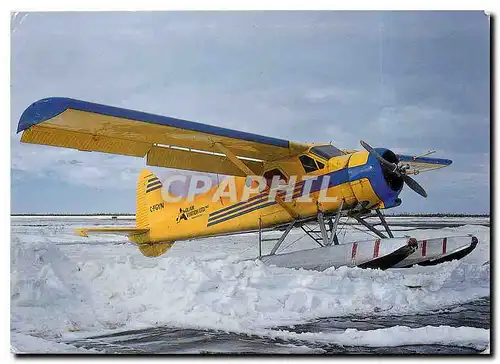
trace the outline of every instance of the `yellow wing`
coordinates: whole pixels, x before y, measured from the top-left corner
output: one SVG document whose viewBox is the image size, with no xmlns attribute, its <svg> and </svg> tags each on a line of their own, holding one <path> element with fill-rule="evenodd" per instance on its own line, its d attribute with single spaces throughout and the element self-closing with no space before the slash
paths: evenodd
<svg viewBox="0 0 500 364">
<path fill-rule="evenodd" d="M 21 142 L 78 149 L 84 151 L 94 151 L 139 157 L 146 156 L 148 165 L 240 176 L 246 175 L 230 161 L 216 146 L 222 145 L 237 156 L 256 174 L 261 173 L 264 161 L 280 160 L 306 151 L 309 145 L 189 121 L 66 98 L 53 98 L 38 100 L 25 110 L 20 119 L 17 132 L 23 132 Z"/>
</svg>

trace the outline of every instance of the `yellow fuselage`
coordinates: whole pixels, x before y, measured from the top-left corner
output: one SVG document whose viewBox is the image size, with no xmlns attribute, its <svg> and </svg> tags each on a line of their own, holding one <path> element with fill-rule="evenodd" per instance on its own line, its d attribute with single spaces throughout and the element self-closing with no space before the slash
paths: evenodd
<svg viewBox="0 0 500 364">
<path fill-rule="evenodd" d="M 320 211 L 327 213 L 337 211 L 342 201 L 345 210 L 357 205 L 359 201 L 368 201 L 372 207 L 383 208 L 383 204 L 366 177 L 351 182 L 348 177 L 348 169 L 366 164 L 368 159 L 368 152 L 357 152 L 332 158 L 323 162 L 325 168 L 306 174 L 297 157 L 266 166 L 266 170 L 277 168 L 287 176 L 297 175 L 293 199 L 285 203 L 289 211 L 273 199 L 268 199 L 269 189 L 259 193 L 253 192 L 246 201 L 241 201 L 247 179 L 243 177 L 233 177 L 237 201 L 232 200 L 228 197 L 213 198 L 220 186 L 216 186 L 204 193 L 195 197 L 191 202 L 184 199 L 176 203 L 168 203 L 164 201 L 147 201 L 149 233 L 148 240 L 152 242 L 177 241 L 222 234 L 255 230 L 261 227 L 266 228 L 290 222 L 296 217 L 305 218 L 316 215 Z M 315 177 L 317 182 L 312 183 L 310 189 L 310 201 L 306 201 L 301 194 L 306 187 L 304 178 Z M 321 185 L 319 181 L 326 175 L 330 176 L 330 185 Z M 290 214 L 290 210 L 296 213 L 295 217 Z"/>
</svg>

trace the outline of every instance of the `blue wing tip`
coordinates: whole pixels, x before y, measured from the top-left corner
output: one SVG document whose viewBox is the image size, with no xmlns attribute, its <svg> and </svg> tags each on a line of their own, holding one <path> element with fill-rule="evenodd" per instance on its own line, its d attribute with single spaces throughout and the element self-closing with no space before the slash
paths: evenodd
<svg viewBox="0 0 500 364">
<path fill-rule="evenodd" d="M 398 158 L 403 161 L 412 161 L 426 163 L 443 165 L 447 166 L 453 164 L 452 160 L 448 159 L 438 158 L 420 157 L 415 159 L 414 160 L 412 156 L 398 155 Z"/>
<path fill-rule="evenodd" d="M 72 99 L 57 97 L 49 97 L 37 101 L 33 103 L 23 112 L 21 116 L 18 124 L 17 133 L 21 132 L 27 129 L 32 126 L 47 120 L 63 112 L 67 108 L 68 102 Z"/>
</svg>

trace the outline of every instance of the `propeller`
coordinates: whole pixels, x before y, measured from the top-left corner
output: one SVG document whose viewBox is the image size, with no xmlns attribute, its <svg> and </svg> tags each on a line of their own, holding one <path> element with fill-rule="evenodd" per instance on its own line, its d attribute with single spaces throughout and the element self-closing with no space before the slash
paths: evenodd
<svg viewBox="0 0 500 364">
<path fill-rule="evenodd" d="M 405 174 L 403 174 L 402 177 L 405 183 L 414 191 L 420 195 L 425 198 L 428 196 L 424 188 L 417 182 L 412 178 L 409 176 Z"/>
<path fill-rule="evenodd" d="M 418 194 L 423 197 L 427 197 L 427 194 L 424 188 L 417 182 L 412 178 L 406 174 L 406 169 L 404 165 L 399 165 L 388 161 L 378 154 L 377 151 L 368 144 L 361 139 L 360 143 L 369 153 L 375 157 L 378 161 L 389 169 L 389 171 L 402 178 L 406 185 Z"/>
</svg>

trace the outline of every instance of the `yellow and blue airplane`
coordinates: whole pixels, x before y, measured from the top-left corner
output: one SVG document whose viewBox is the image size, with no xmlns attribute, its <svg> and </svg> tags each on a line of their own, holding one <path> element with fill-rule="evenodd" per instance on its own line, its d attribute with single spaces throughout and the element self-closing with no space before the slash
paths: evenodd
<svg viewBox="0 0 500 364">
<path fill-rule="evenodd" d="M 402 204 L 398 196 L 405 184 L 422 196 L 428 196 L 423 188 L 408 175 L 451 165 L 452 160 L 419 156 L 398 155 L 388 149 L 371 147 L 361 140 L 364 151 L 342 150 L 330 144 L 306 144 L 157 115 L 67 98 L 50 97 L 35 102 L 25 110 L 20 119 L 17 132 L 22 132 L 21 142 L 146 158 L 146 165 L 234 176 L 237 198 L 241 198 L 249 176 L 263 176 L 267 181 L 277 176 L 287 183 L 292 175 L 300 178 L 291 186 L 293 193 L 291 201 L 286 200 L 282 191 L 269 200 L 270 188 L 250 194 L 246 200 L 236 202 L 225 196 L 213 199 L 220 186 L 216 186 L 190 200 L 184 198 L 174 203 L 165 201 L 162 191 L 163 182 L 146 168 L 140 173 L 137 184 L 136 211 L 136 228 L 84 228 L 77 231 L 82 237 L 92 233 L 126 234 L 145 256 L 158 256 L 166 252 L 176 241 L 269 228 L 315 218 L 320 214 L 334 214 L 340 211 L 359 211 L 366 213 L 394 207 Z M 306 185 L 305 180 L 310 177 L 316 177 L 307 187 L 311 201 L 301 200 Z M 319 198 L 321 194 L 329 199 Z"/>
</svg>

